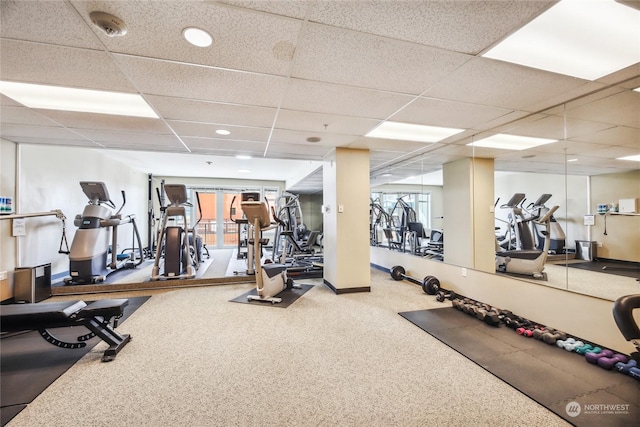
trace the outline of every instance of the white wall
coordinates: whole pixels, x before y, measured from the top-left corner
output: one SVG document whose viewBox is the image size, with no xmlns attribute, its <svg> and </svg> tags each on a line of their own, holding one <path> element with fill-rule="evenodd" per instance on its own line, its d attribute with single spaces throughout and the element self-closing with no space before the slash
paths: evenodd
<svg viewBox="0 0 640 427">
<path fill-rule="evenodd" d="M 143 247 L 146 246 L 147 206 L 147 175 L 102 155 L 99 151 L 79 148 L 21 144 L 17 146 L 20 160 L 17 169 L 18 179 L 15 206 L 17 213 L 42 212 L 60 209 L 66 217 L 66 230 L 68 243 L 71 247 L 76 228 L 73 223 L 76 214 L 81 214 L 88 201 L 80 186 L 79 181 L 101 181 L 106 183 L 111 198 L 118 208 L 122 203 L 121 190 L 125 190 L 127 203 L 121 213 L 122 215 L 134 214 L 143 240 Z M 18 238 L 3 235 L 3 239 L 18 239 L 18 253 L 15 267 L 24 267 L 48 263 L 52 263 L 52 275 L 67 272 L 69 267 L 68 255 L 58 253 L 62 232 L 62 223 L 55 216 L 26 219 L 26 236 Z M 124 224 L 119 230 L 119 248 L 130 247 L 132 240 L 132 227 Z"/>
</svg>

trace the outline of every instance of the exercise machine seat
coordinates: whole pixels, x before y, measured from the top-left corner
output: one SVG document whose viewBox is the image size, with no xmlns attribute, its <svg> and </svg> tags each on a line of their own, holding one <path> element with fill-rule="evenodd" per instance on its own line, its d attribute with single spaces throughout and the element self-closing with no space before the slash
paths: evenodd
<svg viewBox="0 0 640 427">
<path fill-rule="evenodd" d="M 520 250 L 501 251 L 496 254 L 502 257 L 508 257 L 514 259 L 522 259 L 533 260 L 540 256 L 541 252 L 542 251 L 530 249 L 524 249 Z"/>
<path fill-rule="evenodd" d="M 618 298 L 614 303 L 613 308 L 613 315 L 616 323 L 621 333 L 627 341 L 640 340 L 640 329 L 633 316 L 633 310 L 635 309 L 640 308 L 640 294 L 633 295 L 629 295 Z"/>
</svg>

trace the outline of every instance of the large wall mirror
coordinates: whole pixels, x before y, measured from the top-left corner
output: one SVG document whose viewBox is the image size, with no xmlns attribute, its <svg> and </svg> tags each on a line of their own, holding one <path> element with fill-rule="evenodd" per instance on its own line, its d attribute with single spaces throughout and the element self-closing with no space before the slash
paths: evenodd
<svg viewBox="0 0 640 427">
<path fill-rule="evenodd" d="M 416 171 L 416 176 L 380 186 L 373 186 L 372 195 L 387 208 L 390 224 L 400 231 L 414 231 L 413 236 L 403 238 L 398 234 L 384 235 L 379 223 L 377 236 L 383 245 L 393 238 L 392 249 L 401 250 L 448 264 L 447 258 L 438 257 L 438 245 L 429 245 L 429 238 L 449 235 L 442 228 L 442 217 L 457 206 L 443 206 L 443 194 L 448 191 L 442 180 L 442 165 L 463 157 L 489 158 L 494 160 L 495 229 L 496 241 L 486 247 L 490 250 L 500 247 L 504 250 L 546 250 L 543 277 L 528 273 L 496 272 L 545 286 L 550 286 L 609 300 L 638 291 L 640 272 L 640 169 L 637 162 L 619 159 L 640 148 L 640 94 L 631 90 L 639 85 L 637 77 L 620 86 L 605 88 L 469 138 L 449 150 L 450 157 L 440 149 L 436 154 L 427 152 L 388 169 L 391 174 L 398 168 Z M 466 145 L 488 134 L 501 133 L 541 139 L 544 144 L 521 150 L 509 150 Z M 418 235 L 425 240 L 416 241 L 415 233 L 421 231 L 406 221 L 423 219 L 426 211 L 431 215 L 423 224 L 424 234 Z M 417 219 L 407 214 L 411 210 L 403 207 L 403 199 L 415 210 Z M 555 209 L 546 224 L 540 221 L 550 209 Z M 523 270 L 536 270 L 525 265 Z"/>
</svg>

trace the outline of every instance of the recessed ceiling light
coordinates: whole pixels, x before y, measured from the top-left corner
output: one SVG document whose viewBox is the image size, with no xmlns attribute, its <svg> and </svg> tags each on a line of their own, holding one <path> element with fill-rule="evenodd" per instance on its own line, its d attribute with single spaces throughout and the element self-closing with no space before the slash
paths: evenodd
<svg viewBox="0 0 640 427">
<path fill-rule="evenodd" d="M 251 159 L 251 156 L 247 155 L 236 155 L 235 157 L 238 159 L 244 159 L 242 160 Z"/>
<path fill-rule="evenodd" d="M 422 142 L 427 142 L 431 143 L 440 141 L 463 131 L 465 129 L 446 128 L 386 121 L 385 121 L 364 136 L 370 137 L 402 140 Z"/>
<path fill-rule="evenodd" d="M 216 134 L 221 135 L 230 135 L 231 132 L 227 130 L 223 129 L 219 129 L 215 131 Z"/>
<path fill-rule="evenodd" d="M 640 161 L 640 154 L 636 155 L 628 156 L 617 158 L 617 160 L 637 161 L 640 162 Z"/>
<path fill-rule="evenodd" d="M 183 30 L 183 37 L 190 43 L 195 46 L 200 47 L 207 47 L 211 45 L 213 40 L 212 36 L 207 32 L 201 29 L 194 27 L 188 27 Z"/>
<path fill-rule="evenodd" d="M 251 171 L 247 169 L 240 169 L 238 170 L 237 171 L 237 172 L 245 174 L 251 173 Z"/>
<path fill-rule="evenodd" d="M 634 91 L 639 92 L 640 92 L 640 87 L 633 89 Z"/>
<path fill-rule="evenodd" d="M 585 79 L 594 80 L 634 64 L 640 61 L 640 11 L 611 0 L 564 0 L 559 2 L 481 56 Z"/>
<path fill-rule="evenodd" d="M 523 150 L 546 144 L 557 142 L 557 140 L 551 139 L 528 137 L 505 134 L 497 134 L 465 145 L 469 146 L 513 150 Z"/>
<path fill-rule="evenodd" d="M 0 93 L 30 108 L 83 112 L 140 117 L 159 118 L 155 112 L 139 94 L 102 91 L 54 86 L 49 86 L 14 82 L 0 81 Z"/>
<path fill-rule="evenodd" d="M 568 159 L 567 162 L 576 162 L 579 160 L 576 158 L 570 158 L 572 159 Z"/>
</svg>

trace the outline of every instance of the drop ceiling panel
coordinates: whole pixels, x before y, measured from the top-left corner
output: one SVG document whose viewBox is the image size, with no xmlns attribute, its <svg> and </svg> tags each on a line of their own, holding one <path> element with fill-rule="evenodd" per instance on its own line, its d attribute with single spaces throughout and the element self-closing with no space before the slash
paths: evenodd
<svg viewBox="0 0 640 427">
<path fill-rule="evenodd" d="M 292 79 L 289 88 L 282 104 L 285 109 L 306 111 L 320 113 L 383 119 L 389 116 L 412 99 L 410 96 L 347 86 L 296 79 Z"/>
<path fill-rule="evenodd" d="M 481 58 L 474 58 L 463 65 L 446 79 L 425 93 L 426 96 L 509 109 L 532 111 L 529 107 L 585 84 L 583 80 L 498 61 Z M 556 104 L 550 103 L 545 108 Z"/>
<path fill-rule="evenodd" d="M 2 39 L 0 53 L 0 79 L 5 80 L 33 83 L 125 92 L 136 92 L 135 88 L 115 64 L 108 53 L 100 51 L 39 44 Z"/>
<path fill-rule="evenodd" d="M 305 145 L 301 144 L 284 144 L 276 142 L 272 142 L 269 146 L 268 157 L 277 156 L 296 156 L 296 158 L 306 158 L 317 160 L 321 159 L 332 151 L 334 147 L 322 145 L 315 145 L 309 144 Z"/>
<path fill-rule="evenodd" d="M 554 2 L 539 1 L 533 2 L 511 1 L 476 2 L 471 1 L 459 2 L 430 1 L 424 2 L 410 1 L 400 2 L 382 1 L 376 2 L 366 1 L 319 1 L 309 17 L 311 21 L 409 41 L 459 52 L 475 54 L 486 48 L 534 17 Z"/>
<path fill-rule="evenodd" d="M 310 24 L 304 33 L 296 58 L 293 70 L 293 76 L 299 78 L 418 95 L 468 60 L 468 56 L 367 34 L 337 29 L 333 27 Z"/>
<path fill-rule="evenodd" d="M 617 127 L 610 128 L 577 138 L 581 141 L 602 144 L 618 145 L 627 146 L 631 148 L 635 148 L 640 154 L 640 128 L 636 128 L 621 126 L 615 126 Z"/>
<path fill-rule="evenodd" d="M 290 144 L 300 144 L 304 146 L 321 145 L 331 147 L 346 146 L 357 137 L 352 135 L 336 134 L 332 133 L 314 134 L 308 132 L 291 130 L 275 129 L 273 133 L 271 141 L 274 142 Z M 312 143 L 307 141 L 307 138 L 316 136 L 322 139 L 318 142 Z"/>
<path fill-rule="evenodd" d="M 69 128 L 118 131 L 136 132 L 141 133 L 146 132 L 154 134 L 171 134 L 170 130 L 162 120 L 151 118 L 123 116 L 115 115 L 62 111 L 56 110 L 34 110 L 49 118 L 57 123 Z"/>
<path fill-rule="evenodd" d="M 276 113 L 276 109 L 268 107 L 258 107 L 202 101 L 171 97 L 162 96 L 148 95 L 147 99 L 151 106 L 163 117 L 169 120 L 178 120 L 199 122 L 260 127 L 270 127 L 273 123 Z"/>
<path fill-rule="evenodd" d="M 128 27 L 127 37 L 110 37 L 96 29 L 100 39 L 110 51 L 114 52 L 200 64 L 280 75 L 287 75 L 290 67 L 290 62 L 301 25 L 301 21 L 272 15 L 196 1 L 190 1 L 187 6 L 181 2 L 133 2 L 120 1 L 110 3 L 110 12 L 124 21 Z M 182 35 L 183 28 L 194 26 L 205 30 L 210 33 L 214 40 L 212 46 L 205 48 L 196 47 L 187 42 Z M 95 3 L 75 0 L 74 4 L 86 17 L 95 7 Z"/>
<path fill-rule="evenodd" d="M 67 2 L 44 0 L 46 1 L 1 1 L 0 6 L 0 36 L 9 39 L 19 39 L 45 43 L 55 45 L 55 44 L 99 50 L 101 46 L 98 40 L 74 8 Z"/>
<path fill-rule="evenodd" d="M 376 151 L 380 150 L 385 151 L 391 151 L 399 153 L 408 153 L 424 149 L 431 145 L 431 143 L 427 143 L 411 141 L 394 140 L 390 139 L 376 138 L 365 137 L 367 138 L 360 138 L 347 145 L 348 148 L 367 149 Z"/>
<path fill-rule="evenodd" d="M 589 120 L 620 125 L 634 124 L 637 125 L 640 120 L 640 93 L 628 90 L 595 101 L 591 103 L 574 108 L 570 108 L 566 113 L 567 117 L 579 118 L 585 120 Z"/>
<path fill-rule="evenodd" d="M 266 145 L 264 142 L 229 140 L 214 138 L 204 138 L 186 137 L 182 139 L 192 151 L 197 152 L 213 153 L 222 151 L 229 155 L 242 154 L 256 156 L 262 156 Z"/>
<path fill-rule="evenodd" d="M 418 98 L 390 118 L 390 120 L 401 122 L 418 124 L 466 129 L 474 128 L 488 121 L 492 121 L 511 113 L 512 110 L 475 104 L 469 104 L 430 98 Z"/>
<path fill-rule="evenodd" d="M 13 137 L 30 137 L 38 139 L 43 139 L 50 138 L 58 141 L 58 143 L 65 140 L 76 140 L 81 139 L 81 136 L 68 129 L 62 127 L 46 126 L 36 126 L 17 124 L 3 124 L 0 130 L 0 136 L 12 141 L 16 141 Z"/>
<path fill-rule="evenodd" d="M 169 121 L 169 124 L 180 137 L 194 137 L 219 138 L 222 140 L 240 140 L 262 142 L 267 142 L 269 135 L 270 129 L 266 128 L 231 126 L 230 125 L 222 126 L 214 124 L 190 122 Z M 229 136 L 216 136 L 215 130 L 223 128 L 231 132 Z"/>
<path fill-rule="evenodd" d="M 616 159 L 620 157 L 624 157 L 634 155 L 638 155 L 638 147 L 616 146 L 610 146 L 593 150 L 585 151 L 581 154 L 584 156 L 591 157 L 595 157 L 605 159 Z M 640 166 L 637 162 L 635 166 L 640 167 Z"/>
<path fill-rule="evenodd" d="M 124 132 L 120 132 L 104 130 L 76 129 L 76 132 L 106 147 L 114 147 L 114 145 L 124 145 L 125 149 L 129 144 L 133 147 L 143 148 L 147 144 L 152 151 L 154 147 L 161 147 L 172 148 L 179 152 L 187 151 L 186 149 L 174 135 L 170 135 Z"/>
<path fill-rule="evenodd" d="M 3 127 L 8 124 L 18 124 L 40 126 L 51 126 L 55 124 L 45 116 L 35 111 L 14 102 L 11 104 L 4 104 L 4 100 L 10 100 L 9 98 L 2 96 L 3 100 L 3 104 L 0 108 L 0 116 L 2 119 L 2 125 Z M 0 134 L 2 129 L 0 128 Z"/>
<path fill-rule="evenodd" d="M 380 123 L 381 120 L 356 117 L 307 112 L 282 109 L 279 112 L 275 128 L 284 129 L 306 131 L 320 135 L 327 132 L 361 136 L 365 134 Z"/>
<path fill-rule="evenodd" d="M 223 5 L 227 4 L 232 6 L 241 7 L 253 10 L 300 19 L 303 19 L 310 2 L 306 1 L 259 0 L 255 1 L 239 0 L 202 0 L 206 3 L 214 3 Z"/>
<path fill-rule="evenodd" d="M 272 107 L 278 106 L 287 80 L 281 77 L 225 70 L 221 69 L 170 62 L 153 60 L 130 56 L 116 55 L 117 61 L 126 73 L 143 93 L 151 95 L 159 95 L 208 101 Z"/>
<path fill-rule="evenodd" d="M 575 138 L 580 139 L 580 135 L 587 135 L 611 127 L 609 124 L 601 123 L 569 118 L 566 119 L 558 116 L 541 116 L 539 120 L 518 123 L 511 127 L 505 129 L 504 132 L 509 134 L 561 140 L 565 138 L 565 130 L 567 139 Z"/>
</svg>

